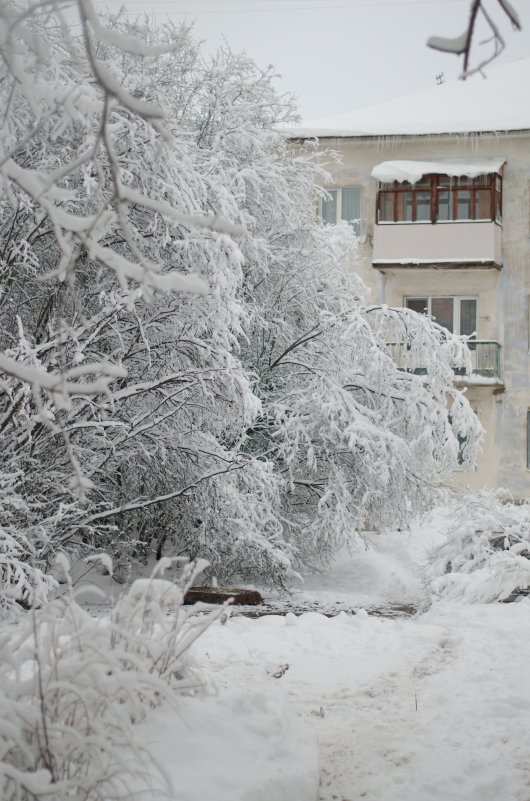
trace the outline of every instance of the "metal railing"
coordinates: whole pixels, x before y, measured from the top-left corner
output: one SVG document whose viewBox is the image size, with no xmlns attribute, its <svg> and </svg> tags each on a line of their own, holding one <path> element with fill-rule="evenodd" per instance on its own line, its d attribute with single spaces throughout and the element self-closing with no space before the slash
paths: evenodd
<svg viewBox="0 0 530 801">
<path fill-rule="evenodd" d="M 471 373 L 465 371 L 464 367 L 454 367 L 455 376 L 462 377 L 468 375 L 479 376 L 487 378 L 500 378 L 500 342 L 491 340 L 468 340 L 467 344 L 471 354 Z M 411 362 L 409 350 L 405 343 L 387 343 L 390 354 L 397 365 L 399 369 L 419 375 L 426 374 L 426 368 Z"/>
<path fill-rule="evenodd" d="M 467 345 L 471 352 L 472 366 L 472 374 L 485 377 L 500 378 L 500 345 L 498 341 L 482 340 L 468 340 Z M 455 375 L 464 375 L 464 370 L 456 368 Z"/>
</svg>

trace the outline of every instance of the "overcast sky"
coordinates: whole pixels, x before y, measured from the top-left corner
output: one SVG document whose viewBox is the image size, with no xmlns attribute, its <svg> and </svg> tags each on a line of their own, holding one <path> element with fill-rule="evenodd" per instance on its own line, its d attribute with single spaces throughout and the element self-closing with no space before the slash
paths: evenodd
<svg viewBox="0 0 530 801">
<path fill-rule="evenodd" d="M 225 39 L 234 51 L 244 50 L 261 66 L 274 65 L 281 77 L 277 88 L 296 94 L 302 119 L 313 119 L 343 113 L 432 86 L 441 72 L 447 80 L 458 77 L 462 59 L 428 50 L 425 43 L 429 35 L 456 36 L 465 30 L 471 0 L 301 0 L 152 0 L 148 6 L 144 0 L 101 0 L 99 6 L 107 5 L 113 12 L 123 5 L 133 15 L 153 13 L 158 21 L 194 22 L 196 36 L 202 40 L 208 50 L 214 50 Z M 523 24 L 523 32 L 513 32 L 499 5 L 497 0 L 486 0 L 487 6 L 498 23 L 506 42 L 506 48 L 497 63 L 530 55 L 530 0 L 511 0 Z"/>
</svg>

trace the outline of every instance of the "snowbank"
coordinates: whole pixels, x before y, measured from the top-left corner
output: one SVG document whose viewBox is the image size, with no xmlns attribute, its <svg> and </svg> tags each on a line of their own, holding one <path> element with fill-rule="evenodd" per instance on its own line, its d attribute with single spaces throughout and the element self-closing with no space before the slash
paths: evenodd
<svg viewBox="0 0 530 801">
<path fill-rule="evenodd" d="M 158 713 L 143 729 L 143 735 L 157 761 L 163 765 L 173 788 L 172 800 L 177 801 L 293 801 L 314 801 L 318 798 L 319 762 L 316 738 L 313 730 L 302 725 L 284 698 L 274 700 L 262 692 L 255 692 L 249 683 L 246 693 L 238 689 L 223 691 L 218 697 L 188 698 L 181 703 L 179 717 L 173 712 Z"/>
</svg>

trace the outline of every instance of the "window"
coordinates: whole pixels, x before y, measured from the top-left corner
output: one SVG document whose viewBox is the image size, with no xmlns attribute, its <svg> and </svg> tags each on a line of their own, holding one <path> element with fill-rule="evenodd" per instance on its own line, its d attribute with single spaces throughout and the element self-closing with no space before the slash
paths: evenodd
<svg viewBox="0 0 530 801">
<path fill-rule="evenodd" d="M 380 183 L 377 201 L 377 222 L 410 222 L 415 223 L 461 221 L 501 221 L 501 211 L 502 180 L 500 175 L 494 173 L 473 178 L 433 174 L 425 176 L 414 185 L 407 182 Z"/>
<path fill-rule="evenodd" d="M 329 197 L 325 198 L 322 198 L 321 205 L 321 214 L 323 222 L 327 224 L 334 224 L 337 222 L 338 190 L 328 190 Z"/>
<path fill-rule="evenodd" d="M 357 187 L 344 187 L 339 189 L 335 189 L 327 190 L 330 198 L 322 198 L 321 203 L 321 214 L 323 222 L 327 224 L 336 224 L 338 221 L 343 220 L 351 224 L 357 237 L 360 233 L 361 195 L 361 189 Z"/>
<path fill-rule="evenodd" d="M 476 335 L 477 323 L 477 299 L 470 297 L 411 297 L 405 298 L 405 306 L 419 313 L 431 316 L 439 325 L 456 334 L 469 336 Z"/>
</svg>

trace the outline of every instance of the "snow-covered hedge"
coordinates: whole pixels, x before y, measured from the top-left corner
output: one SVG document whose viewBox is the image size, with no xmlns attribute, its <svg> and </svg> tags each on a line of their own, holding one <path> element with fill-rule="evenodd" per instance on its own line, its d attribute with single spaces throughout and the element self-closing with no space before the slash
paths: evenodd
<svg viewBox="0 0 530 801">
<path fill-rule="evenodd" d="M 8 629 L 0 640 L 0 797 L 5 801 L 101 799 L 129 799 L 139 787 L 149 787 L 151 797 L 165 797 L 165 778 L 134 730 L 152 708 L 175 703 L 177 695 L 198 690 L 201 679 L 187 660 L 188 648 L 224 607 L 208 615 L 190 617 L 189 608 L 181 608 L 183 593 L 196 573 L 191 567 L 182 586 L 158 577 L 135 581 L 108 617 L 96 619 L 80 607 L 71 588 L 65 599 L 57 600 L 25 617 L 18 628 Z"/>
<path fill-rule="evenodd" d="M 530 504 L 515 504 L 502 497 L 502 493 L 483 492 L 474 496 L 468 495 L 448 509 L 444 515 L 445 540 L 431 554 L 426 571 L 426 584 L 430 601 L 441 598 L 471 602 L 489 602 L 513 600 L 520 596 L 530 593 Z"/>
</svg>

